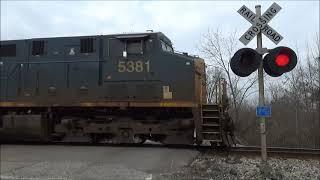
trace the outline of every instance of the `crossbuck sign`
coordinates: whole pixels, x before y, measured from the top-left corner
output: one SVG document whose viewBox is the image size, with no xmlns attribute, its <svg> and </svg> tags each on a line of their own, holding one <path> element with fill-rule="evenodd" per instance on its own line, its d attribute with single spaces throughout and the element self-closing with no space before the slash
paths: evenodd
<svg viewBox="0 0 320 180">
<path fill-rule="evenodd" d="M 281 9 L 281 8 L 277 3 L 273 3 L 266 11 L 262 16 L 258 16 L 248 8 L 244 5 L 237 11 L 237 12 L 253 25 L 241 36 L 239 40 L 245 45 L 246 45 L 260 32 L 261 32 L 265 35 L 272 41 L 276 44 L 278 44 L 283 38 L 282 36 L 267 24 Z"/>
</svg>

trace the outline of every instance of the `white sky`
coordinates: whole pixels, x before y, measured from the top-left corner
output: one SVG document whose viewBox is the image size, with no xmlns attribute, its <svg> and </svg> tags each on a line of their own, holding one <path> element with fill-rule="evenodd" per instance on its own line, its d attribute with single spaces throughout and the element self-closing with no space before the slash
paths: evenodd
<svg viewBox="0 0 320 180">
<path fill-rule="evenodd" d="M 68 1 L 1 1 L 1 40 L 59 36 L 90 35 L 106 34 L 128 32 L 144 32 L 148 29 L 152 29 L 155 31 L 160 31 L 167 35 L 172 41 L 176 50 L 187 52 L 194 54 L 199 54 L 196 46 L 199 42 L 200 36 L 207 32 L 208 28 L 214 29 L 218 28 L 227 34 L 237 29 L 239 37 L 252 25 L 236 12 L 244 4 L 253 11 L 256 4 L 262 5 L 262 14 L 274 1 L 265 1 L 261 2 L 257 1 L 228 1 L 224 2 L 214 1 L 202 1 L 198 2 L 188 1 L 123 1 L 119 2 L 105 1 Z M 278 45 L 288 46 L 293 48 L 297 47 L 304 47 L 306 42 L 312 40 L 317 32 L 319 32 L 319 1 L 279 1 L 278 4 L 283 8 L 269 24 L 272 27 L 285 38 Z M 263 43 L 265 47 L 270 48 L 276 47 L 270 40 L 264 37 Z M 256 43 L 255 39 L 249 43 L 249 47 L 255 47 Z"/>
<path fill-rule="evenodd" d="M 252 25 L 236 12 L 244 4 L 254 12 L 255 5 L 260 4 L 262 7 L 262 14 L 274 1 L 197 1 L 123 1 L 119 2 L 107 1 L 6 1 L 0 1 L 1 9 L 1 31 L 0 36 L 1 40 L 20 39 L 47 37 L 86 35 L 96 35 L 129 32 L 144 32 L 149 29 L 162 32 L 168 36 L 174 44 L 175 50 L 201 55 L 196 48 L 200 41 L 200 37 L 207 32 L 209 28 L 214 30 L 218 28 L 227 36 L 236 30 L 239 37 Z M 277 46 L 288 46 L 294 49 L 298 48 L 301 58 L 305 55 L 306 42 L 314 43 L 316 33 L 319 33 L 319 1 L 276 1 L 283 8 L 269 24 L 273 28 L 285 38 Z M 263 46 L 270 49 L 276 47 L 272 42 L 263 35 Z M 247 45 L 252 48 L 256 48 L 256 40 L 255 38 Z M 275 82 L 280 82 L 283 76 L 271 79 Z M 240 47 L 245 47 L 240 43 Z"/>
</svg>

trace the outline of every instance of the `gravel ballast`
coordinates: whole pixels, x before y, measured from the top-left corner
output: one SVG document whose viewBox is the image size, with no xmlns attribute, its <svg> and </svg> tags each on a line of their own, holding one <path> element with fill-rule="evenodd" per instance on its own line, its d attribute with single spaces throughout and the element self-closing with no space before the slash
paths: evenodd
<svg viewBox="0 0 320 180">
<path fill-rule="evenodd" d="M 190 165 L 170 174 L 162 174 L 153 179 L 194 179 L 198 180 L 235 179 L 272 179 L 279 180 L 277 179 L 294 180 L 302 179 L 315 180 L 320 180 L 320 163 L 319 159 L 315 160 L 311 159 L 300 159 L 290 158 L 272 157 L 268 158 L 268 164 L 261 164 L 261 160 L 259 156 L 254 157 L 254 156 L 249 157 L 236 155 L 219 155 L 202 153 L 190 163 Z"/>
</svg>

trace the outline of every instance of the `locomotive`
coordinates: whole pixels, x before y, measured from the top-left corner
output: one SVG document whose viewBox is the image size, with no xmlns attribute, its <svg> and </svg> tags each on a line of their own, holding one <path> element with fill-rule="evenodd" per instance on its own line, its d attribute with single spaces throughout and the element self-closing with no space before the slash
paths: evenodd
<svg viewBox="0 0 320 180">
<path fill-rule="evenodd" d="M 175 52 L 170 39 L 160 32 L 146 32 L 144 33 L 128 33 L 107 35 L 43 38 L 1 41 L 0 59 L 0 142 L 15 141 L 40 141 L 45 142 L 62 141 L 70 135 L 88 137 L 90 141 L 96 143 L 106 141 L 113 143 L 142 143 L 148 140 L 158 141 L 164 144 L 201 144 L 206 141 L 216 145 L 225 145 L 228 138 L 230 120 L 227 112 L 228 106 L 224 80 L 217 87 L 217 101 L 213 104 L 206 104 L 206 77 L 204 60 L 196 56 Z"/>
</svg>

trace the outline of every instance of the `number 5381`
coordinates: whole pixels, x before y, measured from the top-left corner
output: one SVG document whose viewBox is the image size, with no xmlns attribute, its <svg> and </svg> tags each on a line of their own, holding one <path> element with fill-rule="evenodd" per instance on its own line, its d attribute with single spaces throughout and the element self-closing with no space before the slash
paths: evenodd
<svg viewBox="0 0 320 180">
<path fill-rule="evenodd" d="M 150 64 L 149 61 L 144 62 L 142 61 L 119 61 L 118 64 L 118 72 L 149 72 L 150 68 Z"/>
</svg>

